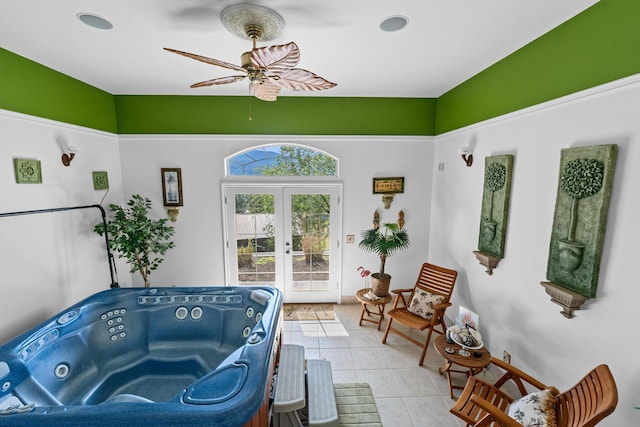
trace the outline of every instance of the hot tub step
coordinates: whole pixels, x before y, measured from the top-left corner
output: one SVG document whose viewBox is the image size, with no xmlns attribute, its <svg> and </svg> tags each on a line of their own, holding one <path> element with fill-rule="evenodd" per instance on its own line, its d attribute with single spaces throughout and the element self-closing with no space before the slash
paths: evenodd
<svg viewBox="0 0 640 427">
<path fill-rule="evenodd" d="M 312 359 L 307 361 L 308 412 L 308 423 L 309 427 L 334 427 L 338 426 L 338 415 L 330 362 L 325 360 L 316 360 Z"/>
<path fill-rule="evenodd" d="M 305 407 L 305 379 L 304 346 L 289 344 L 283 344 L 280 351 L 278 372 L 274 399 L 272 408 L 273 412 L 273 423 L 274 427 L 297 427 L 302 425 L 299 417 L 297 411 Z"/>
</svg>

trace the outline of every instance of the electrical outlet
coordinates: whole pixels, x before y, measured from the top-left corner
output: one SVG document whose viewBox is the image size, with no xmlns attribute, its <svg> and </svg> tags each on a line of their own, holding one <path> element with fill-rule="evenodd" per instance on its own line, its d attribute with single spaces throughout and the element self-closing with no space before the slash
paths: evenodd
<svg viewBox="0 0 640 427">
<path fill-rule="evenodd" d="M 503 352 L 503 361 L 509 364 L 511 363 L 511 357 L 510 353 L 508 353 L 505 349 Z"/>
</svg>

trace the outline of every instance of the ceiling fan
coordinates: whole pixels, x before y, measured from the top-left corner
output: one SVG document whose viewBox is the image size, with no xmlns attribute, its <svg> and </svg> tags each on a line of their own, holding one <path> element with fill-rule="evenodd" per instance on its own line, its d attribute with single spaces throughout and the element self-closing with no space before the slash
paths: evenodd
<svg viewBox="0 0 640 427">
<path fill-rule="evenodd" d="M 287 44 L 256 48 L 257 41 L 270 40 L 278 36 L 284 27 L 284 19 L 274 11 L 265 7 L 251 4 L 240 4 L 225 8 L 220 15 L 225 28 L 239 37 L 253 40 L 253 50 L 242 53 L 240 66 L 204 56 L 165 47 L 165 50 L 206 63 L 237 71 L 243 74 L 217 78 L 193 84 L 189 87 L 195 88 L 233 83 L 248 78 L 250 94 L 264 101 L 275 101 L 282 88 L 297 91 L 316 91 L 333 88 L 335 84 L 309 71 L 299 68 L 294 68 L 300 60 L 300 52 L 298 47 L 293 41 Z"/>
</svg>

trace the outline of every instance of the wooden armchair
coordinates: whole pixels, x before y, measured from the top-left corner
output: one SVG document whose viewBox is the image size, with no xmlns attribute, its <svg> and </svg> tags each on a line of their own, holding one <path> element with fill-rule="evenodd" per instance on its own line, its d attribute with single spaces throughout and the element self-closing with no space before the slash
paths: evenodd
<svg viewBox="0 0 640 427">
<path fill-rule="evenodd" d="M 386 328 L 382 343 L 386 343 L 389 332 L 395 333 L 422 348 L 419 366 L 423 364 L 432 332 L 446 334 L 446 326 L 444 320 L 444 314 L 447 307 L 451 306 L 450 300 L 457 277 L 457 271 L 430 264 L 424 263 L 421 269 L 414 288 L 392 290 L 396 295 L 393 307 L 387 314 L 389 319 Z M 426 313 L 422 315 L 415 314 L 417 310 L 410 311 L 409 306 L 416 294 L 423 296 L 427 295 L 439 297 L 440 302 L 430 306 L 433 311 L 430 315 Z M 426 338 L 422 342 L 393 327 L 392 324 L 394 320 L 412 329 L 422 331 L 427 330 Z M 408 299 L 405 299 L 405 294 L 410 294 Z M 434 329 L 439 326 L 440 330 Z"/>
<path fill-rule="evenodd" d="M 528 393 L 525 387 L 525 382 L 539 390 L 545 390 L 547 386 L 520 370 L 494 357 L 490 362 L 500 368 L 505 372 L 495 383 L 490 384 L 476 377 L 470 377 L 458 400 L 449 411 L 455 415 L 465 421 L 468 426 L 480 427 L 493 426 L 522 427 L 519 423 L 507 414 L 508 407 L 515 399 L 500 389 L 510 380 L 514 382 L 522 396 Z M 618 400 L 617 388 L 613 377 L 607 365 L 601 364 L 588 373 L 582 380 L 568 390 L 554 397 L 557 427 L 591 427 L 596 425 L 603 419 L 614 411 Z"/>
</svg>

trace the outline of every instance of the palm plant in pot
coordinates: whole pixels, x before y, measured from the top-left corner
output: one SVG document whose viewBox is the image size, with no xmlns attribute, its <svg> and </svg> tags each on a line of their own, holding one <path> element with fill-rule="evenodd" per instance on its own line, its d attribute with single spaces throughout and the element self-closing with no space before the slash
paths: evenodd
<svg viewBox="0 0 640 427">
<path fill-rule="evenodd" d="M 409 236 L 406 230 L 400 227 L 395 223 L 384 223 L 382 226 L 383 230 L 377 227 L 372 229 L 363 231 L 361 235 L 361 240 L 358 246 L 364 251 L 376 253 L 380 259 L 380 271 L 371 275 L 372 279 L 372 290 L 375 295 L 379 297 L 387 296 L 390 284 L 391 276 L 385 273 L 385 264 L 387 259 L 398 251 L 408 248 L 410 244 Z"/>
</svg>

